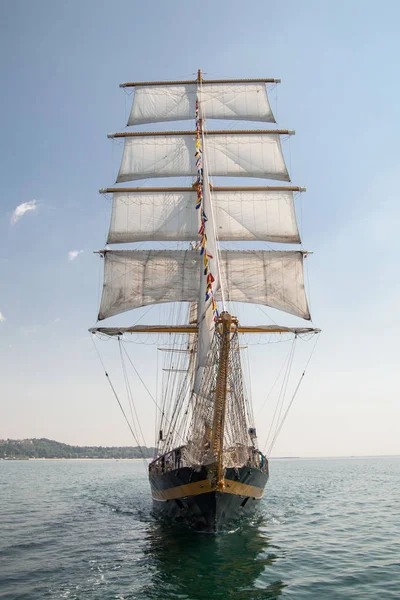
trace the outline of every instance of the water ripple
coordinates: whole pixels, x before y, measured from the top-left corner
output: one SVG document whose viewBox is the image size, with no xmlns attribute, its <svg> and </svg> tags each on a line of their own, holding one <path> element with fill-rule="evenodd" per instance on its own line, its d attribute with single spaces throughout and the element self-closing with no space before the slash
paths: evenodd
<svg viewBox="0 0 400 600">
<path fill-rule="evenodd" d="M 398 496 L 400 477 L 400 458 L 271 461 L 271 476 L 260 511 L 251 522 L 243 522 L 237 530 L 226 535 L 201 535 L 154 520 L 146 477 L 141 463 L 128 461 L 42 461 L 0 462 L 0 511 L 1 526 L 0 547 L 0 597 L 5 600 L 112 600 L 218 599 L 261 600 L 342 600 L 347 597 L 357 600 L 400 599 L 400 514 Z"/>
</svg>

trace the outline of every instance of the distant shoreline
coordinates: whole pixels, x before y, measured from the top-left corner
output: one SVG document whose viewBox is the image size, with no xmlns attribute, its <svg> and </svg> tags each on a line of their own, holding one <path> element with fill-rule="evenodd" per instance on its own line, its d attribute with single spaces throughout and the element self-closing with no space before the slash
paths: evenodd
<svg viewBox="0 0 400 600">
<path fill-rule="evenodd" d="M 21 440 L 0 439 L 0 459 L 7 460 L 65 460 L 69 459 L 76 460 L 99 460 L 108 459 L 113 460 L 132 459 L 153 458 L 156 451 L 155 447 L 133 446 L 75 446 L 52 440 L 45 438 L 34 438 Z"/>
<path fill-rule="evenodd" d="M 115 461 L 140 460 L 152 461 L 157 452 L 155 447 L 133 446 L 73 446 L 45 438 L 33 438 L 21 440 L 0 439 L 0 461 L 30 460 L 35 461 L 47 460 L 56 461 L 101 461 L 108 460 Z M 318 460 L 334 460 L 343 459 L 347 460 L 371 458 L 398 457 L 398 454 L 388 455 L 359 455 L 325 456 L 274 456 L 267 458 L 271 462 L 279 461 Z"/>
</svg>

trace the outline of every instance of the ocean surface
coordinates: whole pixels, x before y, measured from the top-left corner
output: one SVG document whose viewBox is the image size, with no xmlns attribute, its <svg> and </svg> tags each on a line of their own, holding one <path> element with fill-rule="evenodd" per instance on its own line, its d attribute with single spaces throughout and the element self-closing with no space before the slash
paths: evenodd
<svg viewBox="0 0 400 600">
<path fill-rule="evenodd" d="M 197 533 L 159 523 L 153 517 L 147 476 L 143 461 L 0 461 L 0 598 L 15 600 L 42 600 L 49 599 L 92 600 L 238 599 L 249 600 L 267 599 L 324 600 L 361 599 L 400 599 L 400 457 L 377 458 L 321 459 L 284 459 L 270 461 L 270 479 L 258 515 L 250 522 L 243 523 L 235 532 L 215 535 Z"/>
</svg>

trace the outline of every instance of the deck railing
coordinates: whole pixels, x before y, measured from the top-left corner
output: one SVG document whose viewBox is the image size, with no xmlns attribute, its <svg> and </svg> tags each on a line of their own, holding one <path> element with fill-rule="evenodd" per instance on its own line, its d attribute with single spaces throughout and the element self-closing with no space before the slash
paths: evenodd
<svg viewBox="0 0 400 600">
<path fill-rule="evenodd" d="M 239 447 L 237 448 L 228 449 L 223 452 L 224 464 L 225 467 L 240 467 L 244 466 L 255 467 L 264 472 L 268 472 L 268 461 L 261 451 L 252 447 Z M 154 475 L 168 472 L 173 470 L 177 470 L 186 467 L 194 467 L 200 465 L 194 465 L 192 461 L 188 460 L 185 456 L 185 446 L 182 446 L 155 458 L 149 465 L 149 473 Z"/>
</svg>

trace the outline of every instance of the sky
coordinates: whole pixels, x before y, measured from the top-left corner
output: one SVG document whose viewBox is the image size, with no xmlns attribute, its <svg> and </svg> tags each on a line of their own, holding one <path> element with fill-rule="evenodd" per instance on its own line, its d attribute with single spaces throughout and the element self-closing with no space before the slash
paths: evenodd
<svg viewBox="0 0 400 600">
<path fill-rule="evenodd" d="M 400 283 L 398 262 L 400 213 L 397 177 L 399 158 L 398 79 L 400 2 L 387 0 L 378 5 L 370 0 L 323 1 L 269 0 L 215 2 L 113 0 L 57 1 L 4 0 L 0 5 L 1 125 L 2 137 L 0 235 L 0 438 L 46 437 L 77 445 L 130 445 L 135 444 L 110 389 L 87 329 L 96 323 L 101 282 L 101 259 L 92 251 L 104 248 L 110 205 L 97 191 L 114 183 L 121 151 L 105 134 L 124 129 L 131 99 L 118 85 L 131 80 L 191 79 L 200 67 L 207 78 L 280 77 L 283 83 L 270 93 L 279 126 L 296 130 L 296 135 L 283 146 L 293 183 L 308 187 L 298 206 L 304 246 L 314 254 L 307 259 L 313 324 L 324 330 L 272 454 L 276 456 L 338 456 L 400 454 L 399 323 Z M 289 342 L 265 345 L 259 338 L 246 350 L 251 368 L 253 398 L 260 440 L 266 439 L 273 413 L 273 395 L 266 397 L 290 348 Z M 153 396 L 156 392 L 157 345 L 131 343 L 129 353 Z M 154 405 L 137 378 L 132 387 L 147 444 L 153 445 Z M 116 343 L 98 341 L 97 346 L 109 371 L 121 385 Z M 288 400 L 310 355 L 312 344 L 299 341 Z M 273 311 L 245 307 L 247 322 L 268 323 Z M 127 312 L 112 323 L 130 325 L 138 316 Z M 292 323 L 282 314 L 278 315 L 282 324 Z"/>
</svg>

